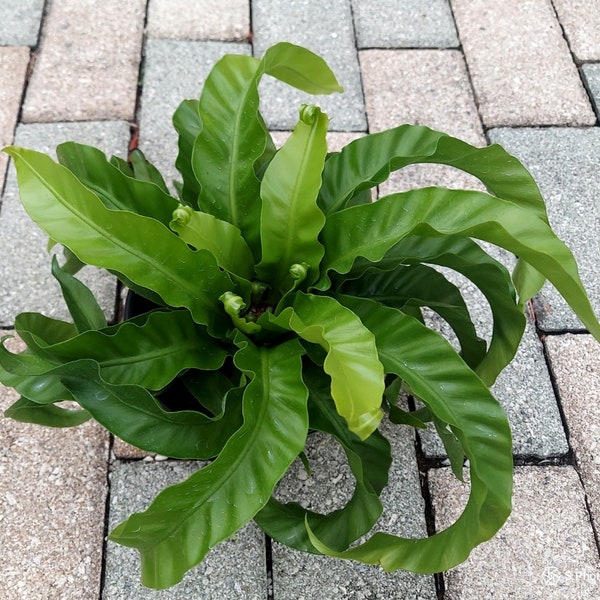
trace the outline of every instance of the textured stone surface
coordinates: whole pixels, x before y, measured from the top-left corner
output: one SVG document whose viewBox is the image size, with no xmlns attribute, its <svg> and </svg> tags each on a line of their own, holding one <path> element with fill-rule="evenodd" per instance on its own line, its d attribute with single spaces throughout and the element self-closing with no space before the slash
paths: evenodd
<svg viewBox="0 0 600 600">
<path fill-rule="evenodd" d="M 600 564 L 585 502 L 585 495 L 576 471 L 571 466 L 559 467 L 516 467 L 513 500 L 513 511 L 507 522 L 494 539 L 477 547 L 466 562 L 445 574 L 446 599 L 476 600 L 495 598 L 524 598 L 540 600 L 562 600 L 566 598 L 597 598 L 600 594 Z M 434 506 L 437 530 L 447 527 L 458 517 L 466 502 L 468 490 L 455 479 L 449 469 L 431 470 L 429 477 Z"/>
<path fill-rule="evenodd" d="M 183 99 L 199 97 L 204 81 L 213 65 L 225 54 L 251 54 L 251 46 L 244 44 L 158 40 L 149 40 L 146 45 L 145 67 L 140 112 L 140 147 L 150 161 L 154 163 L 163 174 L 168 184 L 179 177 L 174 165 L 177 154 L 177 135 L 172 125 L 172 114 Z"/>
<path fill-rule="evenodd" d="M 589 335 L 568 335 L 548 336 L 545 341 L 565 418 L 568 426 L 570 443 L 575 455 L 575 459 L 584 485 L 591 511 L 597 530 L 600 526 L 600 407 L 598 401 L 600 397 L 600 344 Z"/>
<path fill-rule="evenodd" d="M 596 63 L 584 64 L 582 70 L 584 80 L 591 96 L 591 100 L 597 115 L 600 116 L 600 64 Z"/>
<path fill-rule="evenodd" d="M 240 41 L 248 39 L 250 29 L 250 13 L 249 0 L 197 0 L 193 2 L 186 0 L 149 0 L 147 26 L 148 37 L 155 38 L 202 40 Z"/>
<path fill-rule="evenodd" d="M 145 0 L 132 0 L 124 3 L 118 0 L 105 0 L 100 3 L 90 0 L 63 0 L 49 3 L 49 12 L 45 20 L 40 50 L 29 85 L 23 109 L 23 122 L 116 119 L 132 120 L 134 116 L 143 30 Z"/>
<path fill-rule="evenodd" d="M 257 526 L 249 524 L 234 536 L 215 547 L 199 566 L 188 572 L 181 583 L 160 593 L 142 586 L 140 582 L 140 562 L 137 550 L 108 542 L 106 553 L 106 566 L 103 596 L 104 600 L 142 600 L 156 598 L 178 600 L 185 598 L 192 598 L 200 600 L 262 600 L 267 594 L 264 536 Z M 112 529 L 132 513 L 144 510 L 164 487 L 183 481 L 200 467 L 199 463 L 176 461 L 149 463 L 139 461 L 128 463 L 114 462 L 110 478 L 111 490 L 109 528 Z"/>
<path fill-rule="evenodd" d="M 588 0 L 552 0 L 555 9 L 570 46 L 571 50 L 578 61 L 600 60 L 600 3 Z"/>
<path fill-rule="evenodd" d="M 600 255 L 600 205 L 597 200 L 600 187 L 600 171 L 597 167 L 600 153 L 600 128 L 567 129 L 561 128 L 546 128 L 541 129 L 504 129 L 492 130 L 489 135 L 492 141 L 500 143 L 510 152 L 522 160 L 537 181 L 547 205 L 550 223 L 556 233 L 571 249 L 578 263 L 581 278 L 597 314 L 600 314 L 600 277 L 597 266 Z M 582 329 L 582 324 L 551 284 L 546 284 L 534 303 L 539 327 L 547 331 Z"/>
<path fill-rule="evenodd" d="M 3 0 L 0 4 L 0 46 L 16 46 L 20 45 L 31 46 L 35 46 L 37 43 L 44 5 L 44 0 Z"/>
<path fill-rule="evenodd" d="M 477 146 L 485 146 L 485 139 L 472 95 L 468 76 L 462 55 L 459 51 L 417 50 L 367 50 L 359 52 L 370 132 L 380 131 L 407 123 L 428 126 L 455 136 Z M 414 165 L 395 173 L 379 187 L 382 195 L 411 188 L 432 185 L 441 185 L 452 188 L 477 187 L 476 179 L 451 167 L 435 165 Z"/>
<path fill-rule="evenodd" d="M 451 11 L 447 0 L 411 0 L 400 2 L 393 0 L 353 0 L 352 4 L 358 48 L 373 48 L 428 47 L 433 48 L 458 47 L 458 40 Z"/>
<path fill-rule="evenodd" d="M 100 586 L 105 503 L 107 490 L 106 462 L 108 453 L 108 435 L 98 426 L 89 422 L 76 428 L 56 429 L 21 423 L 0 416 L 0 543 L 2 547 L 2 560 L 0 564 L 0 598 L 11 599 L 45 600 L 52 598 L 75 600 L 98 597 Z M 19 398 L 18 394 L 0 385 L 0 414 Z M 14 352 L 22 351 L 23 346 L 12 339 L 7 345 Z"/>
<path fill-rule="evenodd" d="M 272 551 L 274 598 L 278 600 L 296 600 L 312 598 L 334 599 L 401 598 L 420 598 L 433 600 L 436 596 L 433 577 L 400 572 L 388 573 L 377 567 L 302 553 L 274 542 Z M 343 506 L 351 496 L 355 483 L 341 447 L 322 434 L 312 434 L 307 444 L 307 455 L 311 465 L 312 476 L 308 476 L 300 461 L 296 462 L 275 491 L 280 501 L 298 501 L 305 507 L 321 512 L 329 512 Z M 423 538 L 426 534 L 423 503 L 414 453 L 413 436 L 407 429 L 387 427 L 383 430 L 392 444 L 393 463 L 388 485 L 381 496 L 385 510 L 372 531 L 384 530 L 392 534 Z"/>
<path fill-rule="evenodd" d="M 487 127 L 506 125 L 592 125 L 595 118 L 551 4 L 550 0 L 504 0 L 500 2 L 489 2 L 485 0 L 451 0 L 460 39 L 462 43 L 483 121 Z"/>
<path fill-rule="evenodd" d="M 0 47 L 0 149 L 12 142 L 13 136 L 21 101 L 29 57 L 29 49 L 25 47 Z M 2 189 L 8 158 L 6 154 L 0 152 L 0 190 Z"/>
<path fill-rule="evenodd" d="M 51 259 L 47 251 L 47 235 L 32 222 L 25 212 L 19 200 L 15 169 L 11 163 L 8 174 L 0 215 L 0 280 L 2 284 L 2 301 L 0 305 L 0 325 L 11 325 L 19 312 L 30 311 L 41 312 L 55 318 L 69 318 L 58 286 L 50 272 Z M 109 154 L 125 155 L 129 137 L 129 126 L 124 122 L 91 122 L 87 123 L 65 123 L 20 125 L 17 130 L 15 142 L 19 145 L 53 155 L 55 146 L 64 141 L 72 140 L 97 146 Z M 113 319 L 116 287 L 114 277 L 103 271 L 86 266 L 80 273 L 82 279 L 93 291 L 109 319 Z"/>
<path fill-rule="evenodd" d="M 261 83 L 262 103 L 266 121 L 270 128 L 283 130 L 292 129 L 298 119 L 298 111 L 301 104 L 306 102 L 320 105 L 330 118 L 330 129 L 340 131 L 350 130 L 361 131 L 366 130 L 363 98 L 355 43 L 351 8 L 349 0 L 335 0 L 325 3 L 314 0 L 298 0 L 292 3 L 285 0 L 254 0 L 252 4 L 253 44 L 255 56 L 261 57 L 269 46 L 283 40 L 304 46 L 323 57 L 328 63 L 345 91 L 342 95 L 337 93 L 330 96 L 312 96 L 300 93 L 286 85 L 267 78 Z"/>
</svg>

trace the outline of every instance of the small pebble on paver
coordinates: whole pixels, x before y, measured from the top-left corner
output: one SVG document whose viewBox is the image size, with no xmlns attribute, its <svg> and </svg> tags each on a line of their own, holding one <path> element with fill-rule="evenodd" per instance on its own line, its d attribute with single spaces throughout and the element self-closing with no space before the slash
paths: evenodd
<svg viewBox="0 0 600 600">
<path fill-rule="evenodd" d="M 0 47 L 0 149 L 12 142 L 20 106 L 30 54 L 29 47 Z M 2 190 L 8 157 L 5 153 L 0 153 L 0 190 Z"/>
<path fill-rule="evenodd" d="M 198 2 L 189 2 L 189 0 L 149 0 L 147 24 L 147 34 L 149 38 L 157 38 L 189 40 L 246 41 L 250 32 L 250 9 L 248 0 L 205 0 Z"/>
<path fill-rule="evenodd" d="M 0 599 L 46 600 L 59 597 L 63 600 L 79 600 L 83 598 L 98 598 L 100 590 L 105 507 L 107 488 L 108 435 L 97 425 L 89 422 L 75 428 L 57 429 L 22 423 L 0 416 L 0 520 L 2 555 L 0 566 Z M 0 414 L 19 398 L 19 394 L 0 385 Z M 13 352 L 21 352 L 25 346 L 13 339 L 5 345 Z"/>
<path fill-rule="evenodd" d="M 582 74 L 588 90 L 591 96 L 591 100 L 597 115 L 600 117 L 600 63 L 591 63 L 582 65 Z"/>
<path fill-rule="evenodd" d="M 545 342 L 569 433 L 569 439 L 588 499 L 597 532 L 600 527 L 600 350 L 600 343 L 589 335 L 567 335 L 547 336 Z"/>
<path fill-rule="evenodd" d="M 433 600 L 437 597 L 433 577 L 400 571 L 387 573 L 378 567 L 303 553 L 273 541 L 272 555 L 274 596 L 275 600 L 297 600 L 301 598 L 317 598 L 325 600 L 355 600 L 361 598 L 418 598 Z M 307 444 L 307 455 L 313 474 L 309 477 L 300 461 L 296 462 L 278 486 L 274 495 L 281 501 L 295 501 L 312 510 L 327 513 L 343 506 L 353 493 L 354 481 L 342 448 L 322 433 L 310 434 Z M 425 514 L 414 450 L 413 434 L 409 429 L 385 424 L 381 429 L 391 442 L 394 462 L 390 474 L 390 481 L 381 496 L 384 511 L 372 532 L 383 530 L 396 535 L 412 537 L 426 537 Z"/>
<path fill-rule="evenodd" d="M 352 4 L 358 48 L 418 48 L 422 47 L 435 48 L 457 47 L 459 44 L 451 11 L 447 0 L 406 0 L 402 2 L 395 0 L 353 0 Z"/>
<path fill-rule="evenodd" d="M 131 0 L 127 2 L 108 0 L 98 3 L 74 0 L 49 3 L 49 12 L 45 19 L 40 48 L 29 84 L 23 108 L 23 122 L 35 122 L 80 121 L 110 119 L 134 120 L 139 66 L 141 58 L 145 0 Z"/>
<path fill-rule="evenodd" d="M 487 127 L 517 125 L 593 125 L 595 117 L 551 4 L 548 0 L 533 1 L 511 0 L 492 2 L 485 0 L 450 0 L 483 121 Z"/>
<path fill-rule="evenodd" d="M 593 0 L 552 0 L 555 9 L 572 51 L 577 61 L 589 61 L 600 60 L 600 2 Z"/>
<path fill-rule="evenodd" d="M 255 524 L 251 523 L 227 540 L 219 544 L 209 553 L 201 564 L 188 572 L 180 584 L 160 592 L 144 587 L 140 582 L 140 562 L 137 550 L 111 542 L 107 542 L 105 564 L 105 580 L 102 597 L 106 600 L 147 600 L 159 597 L 163 600 L 178 600 L 190 598 L 197 600 L 261 600 L 267 596 L 266 557 L 264 535 Z M 109 516 L 109 532 L 132 513 L 145 510 L 157 494 L 164 488 L 184 480 L 200 468 L 203 464 L 185 461 L 143 462 L 117 462 L 113 463 L 110 479 L 111 486 Z"/>
<path fill-rule="evenodd" d="M 567 598 L 600 598 L 600 568 L 597 549 L 585 502 L 585 493 L 574 467 L 516 467 L 513 494 L 513 511 L 507 522 L 492 540 L 483 543 L 474 550 L 468 560 L 445 574 L 445 599 L 480 600 L 484 598 L 527 598 L 533 600 L 563 600 Z M 446 528 L 458 518 L 467 500 L 468 487 L 456 480 L 448 468 L 429 470 L 429 479 L 435 514 L 436 530 Z"/>
<path fill-rule="evenodd" d="M 175 179 L 181 179 L 174 166 L 177 153 L 177 135 L 172 123 L 172 115 L 182 100 L 189 98 L 199 99 L 204 81 L 215 63 L 226 54 L 251 54 L 251 48 L 249 44 L 163 40 L 153 39 L 146 43 L 145 65 L 140 110 L 140 147 L 147 157 L 162 173 L 168 185 Z"/>
<path fill-rule="evenodd" d="M 0 46 L 17 46 L 21 45 L 33 47 L 37 44 L 40 27 L 44 6 L 44 0 L 3 0 L 0 4 Z"/>
<path fill-rule="evenodd" d="M 600 128 L 531 128 L 513 129 L 503 128 L 489 131 L 490 141 L 499 143 L 523 162 L 531 172 L 538 184 L 547 206 L 550 223 L 556 233 L 572 251 L 577 261 L 580 275 L 596 313 L 600 315 L 600 277 L 597 266 L 600 255 L 600 205 L 597 198 L 600 187 L 600 172 L 597 158 L 600 154 Z M 555 289 L 547 282 L 542 291 L 535 299 L 534 306 L 539 327 L 545 331 L 582 330 L 582 324 Z"/>
<path fill-rule="evenodd" d="M 3 300 L 0 304 L 0 326 L 11 326 L 17 313 L 28 311 L 42 312 L 48 316 L 70 320 L 59 287 L 50 272 L 51 257 L 47 251 L 48 236 L 28 217 L 20 203 L 15 170 L 11 163 L 8 173 L 0 214 L 0 279 L 3 283 Z M 110 155 L 125 156 L 129 139 L 129 125 L 122 122 L 89 122 L 79 123 L 26 124 L 18 126 L 15 141 L 17 145 L 53 155 L 55 146 L 64 141 L 71 140 L 99 147 Z M 109 320 L 114 318 L 116 283 L 114 277 L 105 271 L 85 266 L 78 275 L 93 291 Z"/>
<path fill-rule="evenodd" d="M 297 121 L 299 109 L 302 103 L 318 104 L 330 117 L 330 129 L 337 131 L 366 131 L 366 125 L 360 75 L 355 43 L 351 6 L 349 0 L 333 0 L 327 3 L 302 0 L 291 2 L 287 0 L 252 0 L 253 47 L 255 56 L 262 57 L 269 46 L 281 41 L 286 41 L 306 47 L 324 58 L 344 88 L 344 94 L 335 93 L 329 96 L 313 96 L 302 93 L 268 77 L 261 84 L 261 105 L 268 127 L 277 130 L 292 130 Z"/>
</svg>

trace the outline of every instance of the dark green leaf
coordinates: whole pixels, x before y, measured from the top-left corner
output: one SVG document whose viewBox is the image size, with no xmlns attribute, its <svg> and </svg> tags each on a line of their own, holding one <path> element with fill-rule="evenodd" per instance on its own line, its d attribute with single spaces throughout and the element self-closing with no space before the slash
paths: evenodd
<svg viewBox="0 0 600 600">
<path fill-rule="evenodd" d="M 183 182 L 180 193 L 180 197 L 185 204 L 195 209 L 199 209 L 198 200 L 200 193 L 200 186 L 194 174 L 192 166 L 192 153 L 195 140 L 203 129 L 198 109 L 198 100 L 189 99 L 181 102 L 173 115 L 173 124 L 178 134 L 178 146 L 179 150 L 175 164 L 177 169 L 182 176 Z"/>
<path fill-rule="evenodd" d="M 71 427 L 80 425 L 90 419 L 91 415 L 86 410 L 73 410 L 53 405 L 41 405 L 26 398 L 22 397 L 14 403 L 4 412 L 4 416 L 20 422 L 31 423 L 52 427 Z"/>
<path fill-rule="evenodd" d="M 155 166 L 147 160 L 142 151 L 136 148 L 130 154 L 129 159 L 131 163 L 135 179 L 139 180 L 139 181 L 151 183 L 158 187 L 165 195 L 170 195 L 168 188 L 161 174 Z"/>
</svg>

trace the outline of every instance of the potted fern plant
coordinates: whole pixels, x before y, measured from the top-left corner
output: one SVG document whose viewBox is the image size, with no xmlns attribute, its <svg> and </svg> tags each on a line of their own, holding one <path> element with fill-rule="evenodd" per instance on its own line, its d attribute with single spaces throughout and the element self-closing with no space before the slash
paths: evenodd
<svg viewBox="0 0 600 600">
<path fill-rule="evenodd" d="M 28 349 L 13 355 L 0 343 L 0 380 L 22 395 L 5 416 L 55 426 L 74 426 L 92 417 L 120 438 L 144 450 L 175 458 L 211 461 L 186 480 L 162 491 L 145 511 L 131 516 L 110 533 L 109 539 L 141 551 L 143 584 L 158 589 L 174 585 L 214 547 L 253 518 L 270 536 L 297 549 L 419 572 L 441 572 L 463 561 L 474 547 L 495 534 L 510 514 L 512 481 L 511 433 L 504 413 L 488 388 L 514 356 L 525 327 L 524 306 L 549 278 L 595 337 L 600 339 L 600 326 L 583 289 L 572 254 L 551 230 L 537 185 L 521 163 L 496 145 L 481 149 L 426 127 L 404 125 L 353 141 L 340 152 L 327 153 L 328 118 L 317 105 L 302 105 L 295 130 L 277 151 L 259 111 L 258 82 L 266 74 L 314 95 L 342 91 L 324 60 L 299 46 L 283 42 L 270 48 L 262 59 L 228 54 L 213 67 L 199 99 L 182 101 L 173 118 L 179 137 L 177 198 L 171 195 L 158 171 L 137 151 L 128 162 L 70 141 L 57 147 L 58 162 L 31 150 L 12 146 L 5 149 L 16 165 L 22 203 L 33 220 L 56 242 L 64 245 L 66 262 L 52 261 L 52 272 L 60 284 L 74 322 L 62 322 L 33 312 L 18 315 L 14 327 Z M 355 545 L 377 522 L 391 461 L 390 444 L 378 428 L 383 418 L 401 426 L 421 427 L 432 421 L 446 446 L 457 478 L 468 458 L 471 493 L 463 514 L 451 527 L 425 539 L 406 539 L 380 532 Z M 304 447 L 309 429 L 325 433 L 344 447 L 357 485 L 345 508 L 323 515 L 274 499 L 272 491 Z M 417 162 L 452 165 L 479 178 L 489 192 L 432 187 L 388 195 L 373 202 L 372 190 L 393 171 Z M 118 324 L 108 325 L 93 295 L 74 275 L 83 263 L 108 270 L 148 305 Z M 491 340 L 478 338 L 461 291 L 433 267 L 448 267 L 474 282 L 490 304 L 493 321 Z M 477 238 L 507 249 L 520 257 L 512 275 L 476 243 Z M 456 335 L 458 350 L 423 321 L 424 306 L 440 314 Z M 165 410 L 160 398 L 175 385 L 192 399 L 183 410 Z M 397 404 L 400 386 L 420 400 L 424 407 L 410 413 Z M 60 404 L 75 400 L 79 410 Z"/>
</svg>

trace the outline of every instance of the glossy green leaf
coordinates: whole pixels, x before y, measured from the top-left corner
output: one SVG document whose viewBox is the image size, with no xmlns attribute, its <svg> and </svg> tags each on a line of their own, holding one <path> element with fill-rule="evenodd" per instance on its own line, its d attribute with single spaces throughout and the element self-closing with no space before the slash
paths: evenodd
<svg viewBox="0 0 600 600">
<path fill-rule="evenodd" d="M 110 534 L 109 539 L 139 549 L 141 554 L 143 584 L 160 590 L 179 582 L 186 571 L 200 562 L 211 548 L 231 535 L 252 518 L 265 505 L 277 482 L 304 446 L 308 428 L 307 391 L 302 381 L 301 346 L 295 341 L 269 349 L 256 347 L 245 341 L 235 358 L 236 366 L 252 379 L 244 393 L 243 408 L 244 424 L 229 440 L 217 459 L 181 483 L 162 490 L 146 511 L 133 515 Z"/>
<path fill-rule="evenodd" d="M 545 205 L 534 179 L 521 163 L 498 145 L 479 148 L 445 134 L 426 127 L 407 124 L 381 132 L 368 135 L 355 140 L 330 157 L 323 172 L 323 184 L 319 197 L 319 205 L 327 215 L 345 208 L 349 199 L 356 195 L 358 191 L 371 188 L 385 181 L 391 172 L 411 164 L 422 163 L 437 163 L 455 167 L 473 175 L 481 180 L 491 193 L 528 209 L 547 222 Z"/>
<path fill-rule="evenodd" d="M 323 267 L 323 273 L 330 269 L 342 274 L 350 271 L 356 258 L 361 256 L 374 263 L 382 259 L 388 250 L 401 240 L 410 235 L 475 237 L 495 244 L 512 252 L 531 265 L 551 281 L 580 318 L 592 334 L 600 339 L 600 327 L 579 277 L 576 263 L 571 252 L 556 236 L 547 224 L 533 213 L 510 202 L 480 192 L 431 188 L 426 188 L 384 197 L 373 204 L 357 206 L 330 215 L 322 232 L 321 240 L 326 248 Z"/>
<path fill-rule="evenodd" d="M 59 284 L 70 314 L 79 333 L 89 330 L 101 329 L 107 325 L 105 316 L 101 308 L 98 304 L 93 294 L 85 284 L 71 275 L 59 265 L 55 255 L 52 260 L 52 273 Z"/>
<path fill-rule="evenodd" d="M 91 360 L 83 359 L 56 368 L 55 374 L 80 405 L 92 415 L 94 419 L 121 439 L 143 450 L 175 458 L 188 459 L 207 459 L 216 456 L 230 436 L 241 427 L 242 421 L 238 394 L 233 389 L 228 396 L 226 411 L 221 418 L 216 420 L 196 411 L 180 411 L 168 412 L 162 409 L 152 394 L 138 385 L 115 385 L 107 383 L 101 376 L 98 364 Z"/>
<path fill-rule="evenodd" d="M 340 291 L 355 296 L 370 298 L 392 308 L 403 309 L 406 305 L 427 306 L 442 317 L 452 328 L 457 337 L 461 347 L 461 354 L 466 363 L 474 369 L 480 363 L 486 352 L 486 342 L 478 337 L 467 307 L 459 289 L 436 270 L 421 264 L 408 267 L 404 265 L 388 271 L 369 269 L 364 275 L 341 286 Z"/>
<path fill-rule="evenodd" d="M 26 398 L 22 397 L 14 403 L 4 412 L 4 416 L 20 422 L 36 424 L 51 427 L 70 427 L 77 426 L 89 420 L 91 416 L 86 410 L 74 410 L 52 405 L 41 405 Z"/>
<path fill-rule="evenodd" d="M 453 525 L 430 537 L 422 539 L 403 538 L 384 533 L 377 533 L 364 543 L 354 548 L 341 552 L 328 548 L 309 532 L 313 544 L 325 554 L 380 565 L 386 570 L 404 569 L 416 572 L 435 572 L 444 571 L 465 560 L 475 546 L 493 536 L 503 524 L 510 513 L 512 488 L 512 445 L 509 425 L 501 407 L 478 377 L 471 371 L 443 338 L 414 319 L 396 310 L 368 300 L 346 296 L 338 299 L 353 310 L 375 335 L 381 359 L 387 372 L 399 375 L 423 401 L 437 418 L 447 423 L 462 445 L 470 465 L 471 494 L 463 513 Z"/>
<path fill-rule="evenodd" d="M 349 432 L 344 420 L 338 415 L 329 393 L 329 382 L 320 369 L 305 370 L 304 378 L 310 393 L 310 429 L 327 433 L 343 447 L 356 482 L 356 486 L 352 497 L 344 507 L 326 514 L 321 514 L 307 510 L 297 503 L 282 503 L 272 497 L 264 508 L 256 515 L 255 520 L 273 539 L 300 550 L 316 552 L 309 539 L 305 525 L 305 517 L 311 528 L 321 540 L 335 548 L 344 549 L 351 543 L 370 530 L 381 514 L 383 507 L 378 497 L 387 482 L 391 459 L 390 446 L 386 438 L 376 431 L 364 441 Z"/>
<path fill-rule="evenodd" d="M 96 194 L 107 208 L 117 210 L 127 210 L 143 216 L 151 217 L 167 226 L 173 212 L 179 205 L 176 199 L 171 197 L 154 184 L 127 176 L 107 160 L 105 154 L 96 148 L 73 142 L 66 142 L 58 146 L 56 151 L 59 162 L 70 170 L 84 186 Z"/>
<path fill-rule="evenodd" d="M 379 361 L 373 335 L 353 312 L 342 306 L 332 298 L 324 296 L 315 296 L 299 292 L 295 295 L 293 307 L 285 309 L 273 322 L 294 332 L 304 340 L 320 345 L 327 353 L 323 367 L 325 372 L 331 377 L 331 394 L 338 412 L 347 422 L 350 430 L 364 440 L 375 431 L 382 417 L 381 405 L 384 389 L 383 367 Z"/>
<path fill-rule="evenodd" d="M 136 148 L 131 151 L 129 158 L 133 171 L 134 177 L 139 181 L 151 183 L 158 187 L 165 195 L 170 195 L 168 188 L 162 175 L 154 165 L 148 161 L 144 154 L 139 148 Z"/>
<path fill-rule="evenodd" d="M 226 273 L 220 271 L 213 256 L 205 251 L 193 251 L 171 231 L 154 219 L 123 211 L 116 213 L 103 205 L 96 195 L 83 186 L 68 169 L 57 164 L 43 154 L 11 146 L 7 151 L 15 162 L 23 205 L 33 220 L 41 226 L 52 238 L 70 248 L 83 262 L 118 272 L 143 288 L 147 288 L 157 293 L 171 306 L 188 308 L 196 322 L 206 324 L 223 323 L 224 317 L 217 297 L 234 286 Z"/>
<path fill-rule="evenodd" d="M 326 138 L 328 118 L 318 107 L 304 105 L 300 112 L 300 118 L 293 132 L 271 162 L 264 175 L 260 190 L 262 205 L 260 226 L 262 249 L 262 260 L 256 269 L 258 277 L 271 283 L 276 290 L 282 288 L 284 281 L 290 277 L 289 270 L 292 265 L 306 263 L 312 271 L 312 277 L 316 276 L 324 250 L 317 237 L 325 222 L 325 217 L 316 204 L 316 199 L 321 182 L 321 174 L 327 150 Z"/>
<path fill-rule="evenodd" d="M 210 214 L 196 211 L 189 207 L 180 207 L 173 213 L 173 217 L 170 223 L 170 228 L 178 234 L 180 238 L 197 250 L 207 250 L 213 255 L 221 268 L 247 279 L 253 279 L 253 256 L 239 229 L 228 222 L 218 219 Z"/>
<path fill-rule="evenodd" d="M 43 332 L 38 336 L 35 327 L 25 328 L 22 318 L 18 324 L 20 335 L 27 341 L 29 348 L 57 364 L 62 364 L 82 359 L 92 359 L 99 364 L 103 378 L 109 383 L 136 384 L 151 390 L 160 390 L 184 370 L 191 368 L 210 370 L 220 368 L 229 353 L 209 336 L 206 329 L 196 324 L 186 310 L 174 310 L 169 312 L 157 311 L 149 313 L 141 323 L 127 321 L 98 331 L 89 330 L 69 339 L 55 343 L 45 342 Z"/>
<path fill-rule="evenodd" d="M 181 193 L 181 199 L 187 205 L 195 209 L 199 209 L 198 200 L 200 193 L 200 186 L 192 169 L 192 153 L 195 140 L 203 129 L 198 109 L 198 100 L 188 99 L 181 102 L 173 115 L 173 124 L 178 134 L 178 153 L 175 164 L 176 168 L 182 176 L 183 182 Z"/>
</svg>

